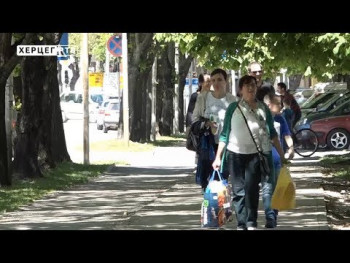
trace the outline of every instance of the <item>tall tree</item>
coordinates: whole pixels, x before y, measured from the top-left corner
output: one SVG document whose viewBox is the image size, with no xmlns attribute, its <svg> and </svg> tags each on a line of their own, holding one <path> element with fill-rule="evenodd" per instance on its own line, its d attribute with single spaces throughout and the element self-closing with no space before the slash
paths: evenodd
<svg viewBox="0 0 350 263">
<path fill-rule="evenodd" d="M 38 160 L 39 154 L 39 133 L 42 128 L 44 120 L 42 116 L 42 112 L 41 103 L 43 99 L 44 66 L 44 57 L 29 57 L 24 58 L 21 65 L 22 69 L 22 99 L 23 97 L 19 128 L 19 132 L 17 135 L 17 141 L 15 149 L 14 170 L 16 177 L 21 178 L 27 177 L 34 178 L 42 175 Z"/>
<path fill-rule="evenodd" d="M 179 54 L 179 75 L 177 81 L 178 81 L 179 91 L 179 102 L 178 100 L 179 108 L 179 130 L 180 132 L 184 132 L 184 119 L 185 121 L 184 114 L 184 101 L 183 99 L 184 89 L 186 82 L 186 77 L 188 73 L 190 67 L 193 60 L 193 56 L 191 55 L 187 55 L 187 56 L 180 51 Z"/>
<path fill-rule="evenodd" d="M 155 41 L 153 39 L 153 33 L 132 33 L 128 35 L 128 45 L 129 51 L 128 64 L 129 80 L 128 78 L 129 91 L 130 117 L 130 140 L 136 142 L 143 142 L 150 139 L 146 137 L 146 133 L 145 129 L 146 125 L 146 116 L 142 113 L 146 111 L 146 104 L 147 100 L 145 100 L 146 88 L 146 84 L 149 78 L 156 51 L 157 49 Z"/>
<path fill-rule="evenodd" d="M 56 163 L 61 162 L 65 160 L 70 161 L 66 146 L 61 112 L 59 100 L 59 91 L 57 75 L 57 57 L 26 57 L 22 62 L 21 68 L 22 86 L 22 101 L 21 116 L 19 122 L 19 131 L 15 150 L 14 171 L 17 176 L 22 178 L 27 177 L 33 178 L 34 177 L 42 176 L 42 166 L 49 167 L 54 167 Z M 37 35 L 35 44 L 40 45 L 54 45 L 59 43 L 60 34 L 48 33 L 50 34 Z"/>
<path fill-rule="evenodd" d="M 0 184 L 8 186 L 12 184 L 12 178 L 8 166 L 9 161 L 7 155 L 8 150 L 7 145 L 5 123 L 5 88 L 7 80 L 16 65 L 20 62 L 22 57 L 16 55 L 16 46 L 19 44 L 30 44 L 35 34 L 30 33 L 24 34 L 20 34 L 16 42 L 11 46 L 12 33 L 0 33 L 0 145 L 2 145 L 0 149 Z"/>
<path fill-rule="evenodd" d="M 59 93 L 59 86 L 57 76 L 57 57 L 45 57 L 44 62 L 44 71 L 43 94 L 41 105 L 42 109 L 42 119 L 44 120 L 42 124 L 42 129 L 40 129 L 39 156 L 41 160 L 41 164 L 53 168 L 58 163 L 65 161 L 71 161 L 70 157 L 67 150 L 61 111 Z M 61 34 L 57 33 L 46 33 L 42 42 L 46 45 L 56 45 L 59 41 Z"/>
<path fill-rule="evenodd" d="M 175 42 L 169 42 L 164 48 L 161 54 L 160 58 L 158 62 L 158 72 L 159 86 L 162 93 L 162 109 L 159 127 L 160 134 L 168 136 L 172 134 L 173 123 L 174 113 L 173 101 L 175 84 L 175 70 L 174 66 L 175 62 Z"/>
</svg>

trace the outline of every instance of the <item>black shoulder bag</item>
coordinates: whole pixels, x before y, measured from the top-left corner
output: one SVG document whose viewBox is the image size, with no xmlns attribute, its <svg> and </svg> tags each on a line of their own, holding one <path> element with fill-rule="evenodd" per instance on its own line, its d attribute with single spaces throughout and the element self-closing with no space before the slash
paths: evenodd
<svg viewBox="0 0 350 263">
<path fill-rule="evenodd" d="M 255 145 L 257 149 L 259 157 L 260 163 L 260 169 L 262 176 L 270 176 L 271 169 L 270 171 L 270 169 L 268 157 L 264 154 L 256 142 L 250 129 L 245 116 L 242 111 L 239 105 L 239 103 L 237 106 L 239 109 L 242 115 L 247 126 L 248 130 Z"/>
</svg>

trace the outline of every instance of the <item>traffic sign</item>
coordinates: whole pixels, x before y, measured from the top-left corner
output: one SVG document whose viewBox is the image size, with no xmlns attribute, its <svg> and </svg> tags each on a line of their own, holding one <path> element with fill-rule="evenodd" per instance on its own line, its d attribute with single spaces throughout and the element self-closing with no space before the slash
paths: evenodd
<svg viewBox="0 0 350 263">
<path fill-rule="evenodd" d="M 192 78 L 192 85 L 198 85 L 198 78 Z M 185 85 L 189 85 L 189 78 L 186 78 L 186 82 Z"/>
<path fill-rule="evenodd" d="M 121 36 L 117 35 L 113 35 L 115 36 L 110 37 L 107 43 L 107 47 L 109 51 L 113 56 L 117 57 L 121 57 L 122 55 L 122 41 Z"/>
</svg>

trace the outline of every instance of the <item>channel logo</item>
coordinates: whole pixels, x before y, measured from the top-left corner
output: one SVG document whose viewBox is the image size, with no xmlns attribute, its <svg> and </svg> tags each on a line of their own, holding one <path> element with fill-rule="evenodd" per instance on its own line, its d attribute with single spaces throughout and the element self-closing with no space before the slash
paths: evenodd
<svg viewBox="0 0 350 263">
<path fill-rule="evenodd" d="M 75 49 L 74 48 L 67 45 L 21 45 L 17 46 L 17 55 L 20 56 L 56 56 L 59 58 L 68 58 L 70 55 L 75 53 Z"/>
</svg>

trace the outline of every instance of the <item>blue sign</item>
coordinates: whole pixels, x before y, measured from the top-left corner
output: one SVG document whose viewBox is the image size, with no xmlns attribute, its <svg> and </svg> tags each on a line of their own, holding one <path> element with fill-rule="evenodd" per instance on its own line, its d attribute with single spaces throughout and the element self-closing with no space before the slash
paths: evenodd
<svg viewBox="0 0 350 263">
<path fill-rule="evenodd" d="M 198 85 L 198 78 L 192 78 L 192 85 Z M 186 78 L 186 82 L 185 85 L 189 85 L 189 78 Z"/>
<path fill-rule="evenodd" d="M 64 46 L 66 46 L 67 48 L 68 44 L 68 33 L 63 33 L 60 40 L 59 45 Z M 65 55 L 67 56 L 58 56 L 57 59 L 60 60 L 68 60 L 69 58 L 69 54 Z M 64 50 L 66 50 L 65 48 Z"/>
<path fill-rule="evenodd" d="M 110 37 L 107 43 L 107 47 L 109 51 L 113 56 L 117 57 L 121 57 L 122 55 L 122 42 L 121 35 L 115 35 L 111 37 Z"/>
</svg>

